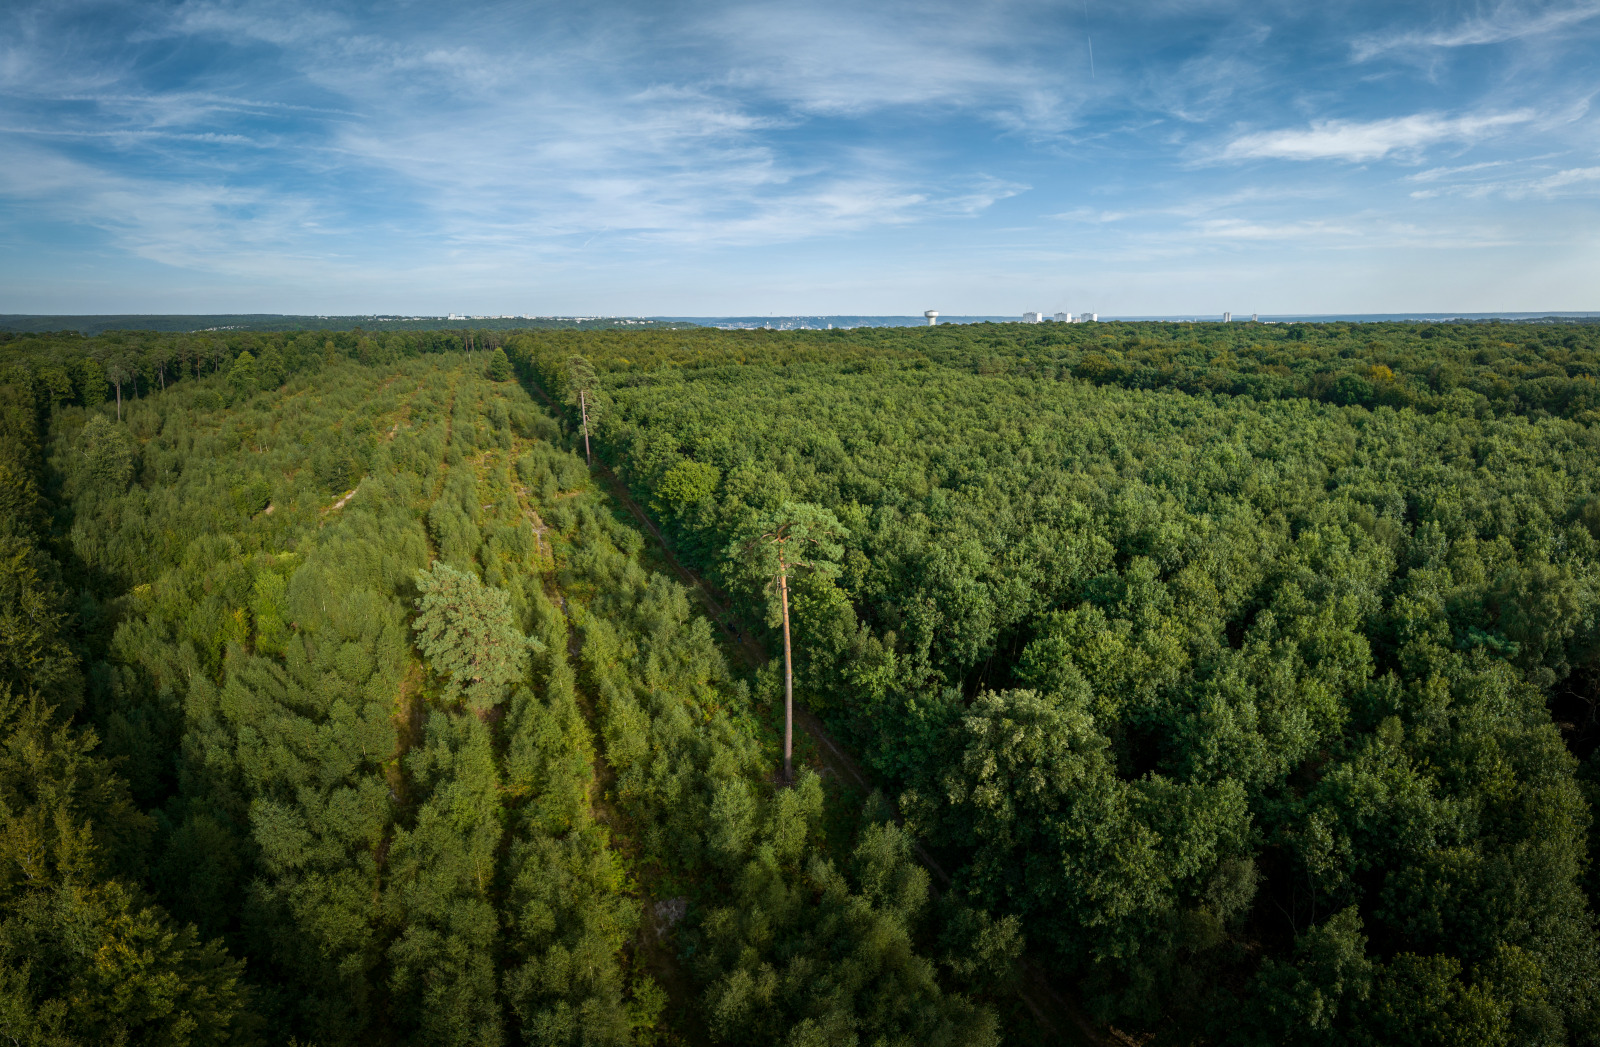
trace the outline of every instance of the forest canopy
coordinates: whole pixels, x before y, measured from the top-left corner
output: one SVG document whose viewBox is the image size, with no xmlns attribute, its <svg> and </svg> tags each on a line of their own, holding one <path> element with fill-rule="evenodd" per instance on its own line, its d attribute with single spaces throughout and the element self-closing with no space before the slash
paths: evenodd
<svg viewBox="0 0 1600 1047">
<path fill-rule="evenodd" d="M 0 1032 L 23 1043 L 1044 1043 L 1102 1030 L 1168 1044 L 1592 1043 L 1600 1039 L 1594 865 L 1600 651 L 1600 328 L 1572 324 L 1105 324 L 798 331 L 294 331 L 20 336 L 0 346 Z M 783 776 L 784 632 L 792 633 L 793 693 L 883 791 L 857 788 L 808 740 Z M 769 536 L 799 512 L 824 540 L 807 563 L 780 573 Z"/>
</svg>

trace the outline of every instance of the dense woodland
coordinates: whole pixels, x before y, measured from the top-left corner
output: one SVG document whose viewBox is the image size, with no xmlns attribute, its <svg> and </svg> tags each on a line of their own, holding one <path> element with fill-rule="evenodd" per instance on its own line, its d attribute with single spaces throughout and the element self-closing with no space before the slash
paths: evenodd
<svg viewBox="0 0 1600 1047">
<path fill-rule="evenodd" d="M 17 1043 L 606 1043 L 975 1044 L 1040 1040 L 1016 994 L 1023 962 L 1111 1031 L 1170 1044 L 1561 1044 L 1599 1041 L 1593 804 L 1600 796 L 1594 705 L 1600 656 L 1600 328 L 1559 325 L 1008 324 L 844 331 L 122 333 L 11 338 L 0 350 L 0 1031 Z M 783 597 L 792 627 L 795 692 L 868 767 L 884 793 L 862 797 L 802 757 L 792 781 L 781 776 Z M 597 480 L 609 464 L 650 512 L 675 553 L 733 599 L 732 619 L 711 622 Z M 824 535 L 777 580 L 751 542 L 788 523 Z M 756 634 L 772 660 L 752 667 L 719 626 Z M 937 898 L 914 842 L 953 875 Z"/>
<path fill-rule="evenodd" d="M 0 1028 L 19 1043 L 616 1044 L 640 1042 L 996 1043 L 996 1017 L 955 989 L 985 978 L 949 974 L 917 944 L 936 941 L 928 885 L 886 803 L 831 807 L 814 772 L 775 789 L 772 740 L 684 590 L 641 562 L 642 537 L 611 513 L 552 421 L 487 353 L 440 352 L 360 361 L 361 346 L 294 355 L 289 377 L 247 351 L 121 405 L 52 400 L 51 371 L 12 371 L 7 389 L 4 722 Z"/>
</svg>

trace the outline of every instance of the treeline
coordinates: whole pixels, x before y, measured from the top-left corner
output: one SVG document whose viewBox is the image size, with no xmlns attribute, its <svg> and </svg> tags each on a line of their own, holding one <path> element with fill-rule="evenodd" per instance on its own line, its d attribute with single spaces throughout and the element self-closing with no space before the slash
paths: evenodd
<svg viewBox="0 0 1600 1047">
<path fill-rule="evenodd" d="M 1172 1043 L 1594 1043 L 1597 958 L 1590 876 L 1593 785 L 1594 707 L 1600 635 L 1600 436 L 1584 397 L 1596 352 L 1588 329 L 1472 326 L 1087 325 L 1044 330 L 1006 327 L 834 333 L 527 336 L 508 343 L 510 358 L 553 395 L 564 398 L 580 353 L 598 376 L 587 402 L 597 443 L 686 557 L 739 595 L 750 622 L 776 621 L 727 552 L 784 503 L 814 503 L 837 515 L 846 548 L 838 581 L 802 574 L 792 582 L 798 691 L 894 785 L 912 826 L 957 869 L 955 897 L 990 918 L 1019 918 L 1031 947 L 1107 1021 Z M 1265 372 L 1283 384 L 1246 393 L 1225 383 Z"/>
<path fill-rule="evenodd" d="M 1336 323 L 1323 324 L 1095 323 L 1087 324 L 985 324 L 795 332 L 709 330 L 571 335 L 552 332 L 529 333 L 521 340 L 531 346 L 573 346 L 572 352 L 591 352 L 618 381 L 667 369 L 699 370 L 757 362 L 780 368 L 815 362 L 829 368 L 946 367 L 981 375 L 1048 381 L 1075 378 L 1096 384 L 1203 395 L 1243 396 L 1257 400 L 1310 399 L 1325 403 L 1490 416 L 1569 417 L 1589 424 L 1600 419 L 1595 382 L 1600 378 L 1600 325 Z"/>
<path fill-rule="evenodd" d="M 1380 406 L 1487 416 L 1568 417 L 1590 424 L 1600 420 L 1600 328 L 1594 325 L 1460 324 L 1348 324 L 1144 324 L 1076 325 L 1067 332 L 1049 331 L 1033 337 L 1015 334 L 976 338 L 935 355 L 943 361 L 982 373 L 1058 377 L 1063 373 L 1101 385 L 1248 397 L 1258 400 L 1305 398 L 1335 405 Z"/>
<path fill-rule="evenodd" d="M 460 331 L 461 318 L 382 316 L 378 315 L 320 316 L 279 314 L 98 314 L 84 315 L 0 314 L 0 339 L 14 335 L 69 333 L 92 335 L 121 331 L 178 333 L 252 331 L 346 331 L 358 329 L 374 334 L 401 331 Z M 473 330 L 600 330 L 647 327 L 666 329 L 697 326 L 690 323 L 639 318 L 603 317 L 472 317 Z"/>
<path fill-rule="evenodd" d="M 1122 387 L 1271 399 L 1304 398 L 1340 405 L 1381 406 L 1497 416 L 1507 414 L 1599 420 L 1595 383 L 1600 373 L 1600 325 L 1477 323 L 1217 324 L 1213 323 L 983 324 L 788 332 L 650 328 L 592 330 L 575 337 L 593 339 L 614 373 L 648 373 L 664 367 L 698 369 L 757 360 L 781 367 L 809 361 L 863 367 L 944 365 L 985 375 L 1057 380 L 1065 376 Z M 215 373 L 248 351 L 254 363 L 252 381 L 265 388 L 336 358 L 379 364 L 436 352 L 491 350 L 514 341 L 537 344 L 574 335 L 507 321 L 469 330 L 330 330 L 201 332 L 107 331 L 86 339 L 72 332 L 0 335 L 13 380 L 29 388 L 39 403 L 87 406 L 164 388 L 165 383 Z"/>
<path fill-rule="evenodd" d="M 773 744 L 759 713 L 681 588 L 645 567 L 642 538 L 610 513 L 550 418 L 534 407 L 495 352 L 361 359 L 360 339 L 277 374 L 266 362 L 300 341 L 252 346 L 116 410 L 39 398 L 39 360 L 8 356 L 23 416 L 48 419 L 50 439 L 26 475 L 47 477 L 56 503 L 31 515 L 36 542 L 55 543 L 65 565 L 48 597 L 69 637 L 57 710 L 37 715 L 78 746 L 85 840 L 100 832 L 107 864 L 72 867 L 125 893 L 169 950 L 151 972 L 167 1010 L 123 1014 L 76 987 L 70 955 L 50 967 L 24 938 L 0 962 L 19 1003 L 0 1012 L 0 1031 L 24 1042 L 135 1042 L 624 1044 L 638 1042 L 997 1043 L 995 1017 L 962 994 L 996 992 L 1016 954 L 1014 928 L 933 903 L 906 839 L 882 807 L 843 813 L 809 772 L 790 790 L 772 786 Z M 104 942 L 68 934 L 105 991 L 137 994 L 137 981 L 106 967 Z M 7 877 L 33 883 L 31 836 L 7 851 Z M 18 904 L 40 926 L 62 935 L 61 908 Z M 967 941 L 982 941 L 987 969 L 975 972 Z M 14 792 L 42 778 L 12 772 Z"/>
<path fill-rule="evenodd" d="M 350 360 L 371 365 L 388 364 L 429 354 L 469 351 L 489 352 L 504 342 L 504 332 L 485 330 L 369 332 L 358 329 L 333 331 L 166 333 L 151 331 L 108 331 L 86 339 L 71 331 L 24 334 L 0 333 L 0 379 L 22 390 L 44 416 L 69 405 L 92 408 L 108 402 L 120 403 L 162 391 L 171 384 L 224 373 L 230 380 L 201 396 L 202 405 L 225 406 L 239 398 L 279 388 L 292 376 L 317 374 L 323 367 Z"/>
</svg>

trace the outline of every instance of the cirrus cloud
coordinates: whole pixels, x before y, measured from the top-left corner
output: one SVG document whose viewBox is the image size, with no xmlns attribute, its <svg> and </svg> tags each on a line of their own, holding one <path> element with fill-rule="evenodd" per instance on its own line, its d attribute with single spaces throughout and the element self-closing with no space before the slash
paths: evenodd
<svg viewBox="0 0 1600 1047">
<path fill-rule="evenodd" d="M 1582 3 L 1531 10 L 1518 4 L 1502 4 L 1489 13 L 1446 28 L 1396 33 L 1370 34 L 1359 37 L 1352 43 L 1352 56 L 1357 61 L 1364 61 L 1390 51 L 1424 48 L 1449 48 L 1500 43 L 1537 36 L 1568 28 L 1600 15 L 1600 1 L 1586 0 Z"/>
<path fill-rule="evenodd" d="M 1222 151 L 1221 158 L 1235 160 L 1256 159 L 1372 161 L 1446 142 L 1475 142 L 1512 126 L 1531 122 L 1535 117 L 1531 111 L 1523 110 L 1517 112 L 1451 117 L 1428 113 L 1368 121 L 1328 120 L 1313 123 L 1310 127 L 1249 133 L 1232 139 Z"/>
</svg>

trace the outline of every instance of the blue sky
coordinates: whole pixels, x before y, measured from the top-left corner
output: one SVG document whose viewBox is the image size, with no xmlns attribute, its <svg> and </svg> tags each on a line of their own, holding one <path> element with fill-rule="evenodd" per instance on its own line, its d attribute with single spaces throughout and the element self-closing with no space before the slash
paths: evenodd
<svg viewBox="0 0 1600 1047">
<path fill-rule="evenodd" d="M 1600 309 L 1600 0 L 1511 3 L 1087 2 L 461 3 L 10 2 L 0 23 L 0 312 L 194 312 L 654 314 L 1095 311 L 1107 314 Z"/>
</svg>

